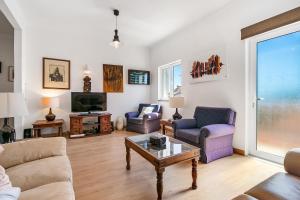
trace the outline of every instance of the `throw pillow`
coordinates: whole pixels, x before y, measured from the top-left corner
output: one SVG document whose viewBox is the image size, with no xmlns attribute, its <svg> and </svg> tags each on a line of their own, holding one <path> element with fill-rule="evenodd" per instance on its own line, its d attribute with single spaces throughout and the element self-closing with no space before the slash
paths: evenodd
<svg viewBox="0 0 300 200">
<path fill-rule="evenodd" d="M 142 117 L 146 114 L 152 113 L 152 112 L 154 109 L 154 107 L 143 107 L 142 111 L 141 112 L 138 117 L 139 118 L 144 118 Z"/>
<path fill-rule="evenodd" d="M 7 174 L 6 175 L 5 170 L 0 164 L 0 191 L 4 190 L 4 189 L 12 187 L 11 183 Z"/>
<path fill-rule="evenodd" d="M 10 187 L 3 190 L 0 190 L 0 199 L 3 200 L 18 200 L 19 196 L 20 196 L 20 192 L 21 192 L 20 188 L 16 187 Z"/>
</svg>

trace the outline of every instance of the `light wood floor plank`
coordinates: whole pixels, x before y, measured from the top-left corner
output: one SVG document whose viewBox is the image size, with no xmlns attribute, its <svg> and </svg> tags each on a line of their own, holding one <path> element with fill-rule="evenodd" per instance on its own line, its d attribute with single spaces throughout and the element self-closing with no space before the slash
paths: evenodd
<svg viewBox="0 0 300 200">
<path fill-rule="evenodd" d="M 132 168 L 130 172 L 126 170 L 124 137 L 135 134 L 124 131 L 119 131 L 112 134 L 103 136 L 68 140 L 68 154 L 72 165 L 74 181 L 74 188 L 77 200 L 154 200 L 157 198 L 156 187 L 156 174 L 153 166 L 132 150 L 131 164 Z M 194 199 L 213 200 L 225 200 L 230 199 L 242 193 L 268 177 L 279 171 L 283 171 L 283 167 L 254 158 L 236 155 L 221 159 L 209 164 L 198 164 L 198 190 L 190 190 L 192 181 L 191 172 L 191 162 L 186 162 L 167 168 L 164 174 L 164 186 L 163 199 L 168 200 L 190 200 Z"/>
</svg>

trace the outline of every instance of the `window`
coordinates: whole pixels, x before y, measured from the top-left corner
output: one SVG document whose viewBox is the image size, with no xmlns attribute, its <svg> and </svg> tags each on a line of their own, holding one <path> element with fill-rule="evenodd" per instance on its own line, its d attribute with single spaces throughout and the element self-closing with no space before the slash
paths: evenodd
<svg viewBox="0 0 300 200">
<path fill-rule="evenodd" d="M 158 99 L 161 100 L 169 100 L 169 97 L 176 96 L 181 96 L 182 94 L 182 67 L 181 62 L 180 60 L 159 67 L 158 70 L 158 78 L 159 76 L 158 83 Z"/>
</svg>

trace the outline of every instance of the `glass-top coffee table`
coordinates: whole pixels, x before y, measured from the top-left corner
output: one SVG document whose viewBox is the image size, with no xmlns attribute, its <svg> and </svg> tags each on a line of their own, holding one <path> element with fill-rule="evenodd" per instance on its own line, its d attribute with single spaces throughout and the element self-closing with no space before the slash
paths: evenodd
<svg viewBox="0 0 300 200">
<path fill-rule="evenodd" d="M 157 186 L 158 200 L 162 200 L 163 184 L 163 173 L 166 167 L 173 165 L 177 163 L 185 161 L 192 160 L 192 189 L 197 189 L 197 161 L 200 155 L 200 149 L 196 147 L 170 137 L 166 137 L 166 146 L 161 149 L 151 145 L 149 141 L 151 135 L 162 135 L 159 133 L 152 133 L 150 134 L 146 134 L 128 137 L 125 138 L 127 168 L 127 170 L 130 170 L 130 149 L 132 149 L 147 160 L 154 166 L 157 173 Z"/>
</svg>

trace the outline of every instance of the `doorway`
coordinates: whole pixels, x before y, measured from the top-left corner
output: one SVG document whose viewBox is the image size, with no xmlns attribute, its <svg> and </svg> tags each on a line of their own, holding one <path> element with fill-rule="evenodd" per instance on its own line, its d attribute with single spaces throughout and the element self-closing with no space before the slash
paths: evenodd
<svg viewBox="0 0 300 200">
<path fill-rule="evenodd" d="M 296 147 L 300 147 L 300 24 L 293 24 L 250 39 L 250 72 L 251 76 L 250 80 L 252 89 L 250 97 L 253 99 L 251 111 L 251 127 L 249 145 L 249 153 L 256 156 L 280 163 L 282 163 L 285 155 L 288 150 Z"/>
</svg>

